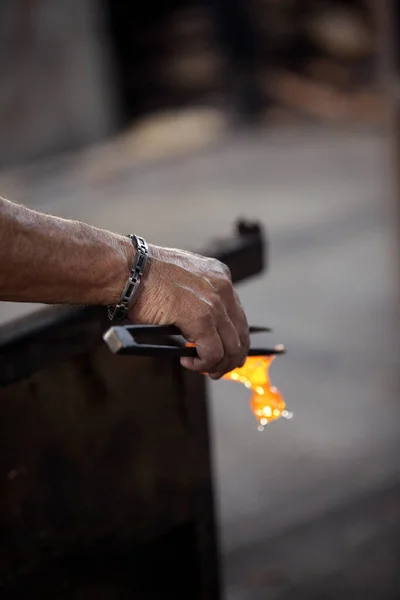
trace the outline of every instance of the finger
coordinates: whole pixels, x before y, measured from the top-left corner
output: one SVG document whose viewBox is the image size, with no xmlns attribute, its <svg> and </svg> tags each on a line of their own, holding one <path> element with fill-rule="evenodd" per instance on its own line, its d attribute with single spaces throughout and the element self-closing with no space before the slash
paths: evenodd
<svg viewBox="0 0 400 600">
<path fill-rule="evenodd" d="M 238 367 L 243 366 L 248 354 L 250 346 L 250 341 L 249 328 L 246 316 L 237 293 L 233 286 L 225 287 L 221 291 L 221 297 L 224 302 L 226 311 L 236 330 L 239 337 L 241 348 L 241 353 L 238 362 L 235 366 Z"/>
<path fill-rule="evenodd" d="M 214 380 L 218 380 L 222 378 L 224 375 L 224 373 L 220 372 L 216 373 L 209 374 L 210 379 Z"/>
<path fill-rule="evenodd" d="M 198 356 L 193 358 L 191 357 L 181 357 L 181 365 L 190 370 L 198 372 L 207 373 L 214 370 L 215 366 L 220 363 L 224 355 L 224 348 L 219 333 L 215 327 L 213 327 L 210 332 L 195 339 L 195 343 Z M 193 339 L 193 335 L 189 336 Z"/>
<path fill-rule="evenodd" d="M 237 366 L 242 366 L 247 358 L 249 352 L 250 346 L 250 337 L 248 321 L 237 292 L 233 289 L 234 300 L 234 304 L 228 313 L 238 332 L 239 338 L 241 342 L 242 348 L 242 352 L 241 363 Z"/>
<path fill-rule="evenodd" d="M 224 311 L 217 324 L 219 334 L 223 345 L 224 353 L 222 360 L 208 373 L 213 378 L 219 378 L 224 374 L 229 372 L 238 366 L 242 359 L 242 348 L 239 336 L 237 330 L 228 315 Z"/>
</svg>

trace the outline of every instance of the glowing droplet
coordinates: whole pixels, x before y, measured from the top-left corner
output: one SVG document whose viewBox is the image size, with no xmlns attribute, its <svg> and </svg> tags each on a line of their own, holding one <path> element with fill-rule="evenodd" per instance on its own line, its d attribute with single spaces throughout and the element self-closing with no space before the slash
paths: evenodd
<svg viewBox="0 0 400 600">
<path fill-rule="evenodd" d="M 292 419 L 294 415 L 293 412 L 290 412 L 286 410 L 282 412 L 282 417 L 283 417 L 288 420 Z"/>
<path fill-rule="evenodd" d="M 264 430 L 264 426 L 260 424 L 257 428 L 259 432 L 265 431 Z"/>
</svg>

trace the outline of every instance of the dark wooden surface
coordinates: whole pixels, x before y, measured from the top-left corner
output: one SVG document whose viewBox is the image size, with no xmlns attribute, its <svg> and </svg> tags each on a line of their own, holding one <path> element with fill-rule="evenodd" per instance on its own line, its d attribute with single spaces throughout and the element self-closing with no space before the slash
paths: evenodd
<svg viewBox="0 0 400 600">
<path fill-rule="evenodd" d="M 169 546 L 186 559 L 180 565 L 178 560 L 170 566 L 177 571 L 174 585 L 179 589 L 182 568 L 186 568 L 185 581 L 190 570 L 197 570 L 197 577 L 189 578 L 196 598 L 216 598 L 215 547 L 205 405 L 205 382 L 202 376 L 184 376 L 178 362 L 159 359 L 113 357 L 104 345 L 96 345 L 92 350 L 75 354 L 0 390 L 0 577 L 4 592 L 27 594 L 32 585 L 38 594 L 46 592 L 54 598 L 75 598 L 83 579 L 93 576 L 85 585 L 96 590 L 104 578 L 112 582 L 115 557 L 120 555 L 123 562 L 138 552 L 138 544 L 169 536 Z M 132 560 L 130 576 L 125 583 L 124 594 L 134 589 L 144 569 L 136 574 L 136 562 Z M 207 584 L 199 565 L 199 557 L 204 553 Z M 50 574 L 44 566 L 55 563 L 57 578 Z M 102 573 L 92 573 L 98 554 Z M 96 591 L 87 597 L 99 598 Z M 172 586 L 164 592 L 174 594 Z M 212 559 L 207 558 L 209 545 Z M 147 554 L 152 558 L 149 544 Z"/>
</svg>

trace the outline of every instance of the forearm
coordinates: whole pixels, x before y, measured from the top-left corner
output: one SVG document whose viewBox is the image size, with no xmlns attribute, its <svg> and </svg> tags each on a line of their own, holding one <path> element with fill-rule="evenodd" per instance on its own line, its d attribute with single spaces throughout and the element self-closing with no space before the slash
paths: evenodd
<svg viewBox="0 0 400 600">
<path fill-rule="evenodd" d="M 129 239 L 110 232 L 95 228 L 80 222 L 67 220 L 39 213 L 12 203 L 0 197 L 0 300 L 25 302 L 108 305 L 116 303 L 127 280 L 135 251 Z"/>
</svg>

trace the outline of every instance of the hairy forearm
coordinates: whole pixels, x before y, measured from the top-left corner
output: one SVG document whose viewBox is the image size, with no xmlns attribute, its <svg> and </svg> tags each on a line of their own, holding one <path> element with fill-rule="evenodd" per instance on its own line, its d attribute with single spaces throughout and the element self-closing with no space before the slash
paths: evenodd
<svg viewBox="0 0 400 600">
<path fill-rule="evenodd" d="M 11 301 L 43 303 L 90 304 L 104 305 L 116 303 L 127 280 L 135 251 L 130 241 L 126 238 L 110 232 L 95 228 L 80 222 L 67 220 L 39 213 L 10 202 L 0 197 L 0 300 Z"/>
</svg>

